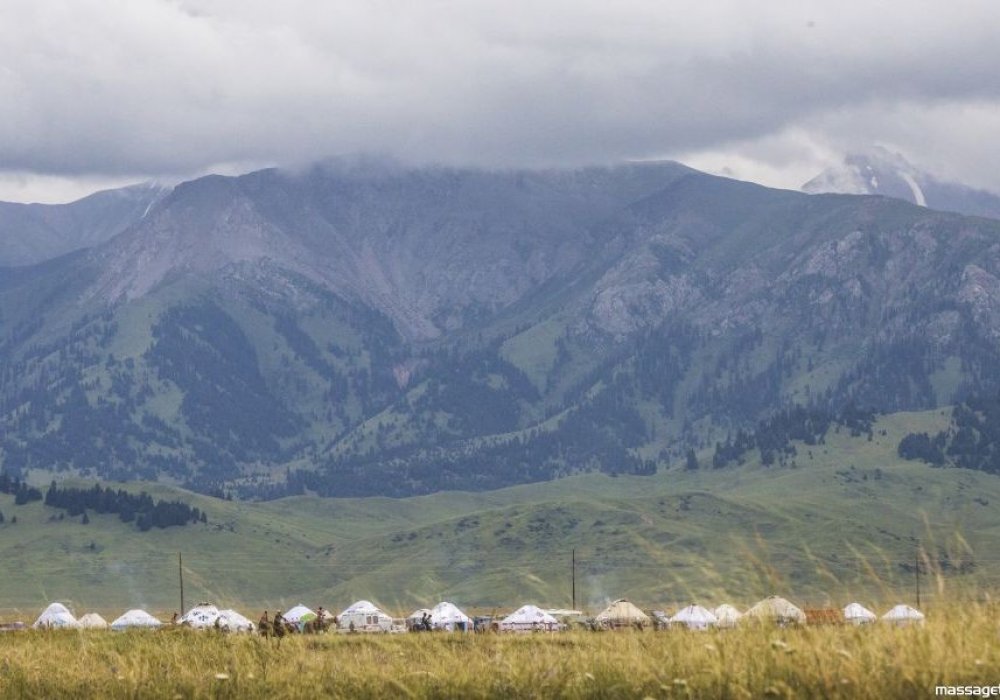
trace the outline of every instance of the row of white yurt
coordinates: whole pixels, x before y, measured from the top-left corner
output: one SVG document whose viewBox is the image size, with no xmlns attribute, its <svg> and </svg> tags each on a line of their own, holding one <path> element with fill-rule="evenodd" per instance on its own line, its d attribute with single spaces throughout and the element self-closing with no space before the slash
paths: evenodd
<svg viewBox="0 0 1000 700">
<path fill-rule="evenodd" d="M 68 628 L 91 629 L 104 629 L 109 627 L 107 621 L 97 613 L 87 613 L 77 620 L 66 606 L 60 603 L 52 603 L 41 613 L 32 626 L 36 629 L 51 629 Z"/>
<path fill-rule="evenodd" d="M 735 627 L 743 617 L 785 624 L 801 624 L 806 622 L 805 612 L 786 599 L 776 596 L 771 596 L 760 601 L 743 613 L 730 604 L 722 604 L 712 611 L 699 605 L 687 605 L 667 620 L 670 624 L 695 629 Z M 595 618 L 596 622 L 620 626 L 642 620 L 642 612 L 626 601 L 620 600 L 613 603 Z M 924 621 L 924 615 L 910 606 L 898 605 L 881 617 L 883 621 L 896 624 L 905 624 Z M 853 624 L 865 624 L 879 619 L 877 615 L 858 603 L 852 603 L 843 609 L 843 620 Z"/>
<path fill-rule="evenodd" d="M 688 605 L 669 618 L 669 623 L 699 630 L 714 627 L 733 627 L 744 617 L 772 621 L 781 624 L 806 622 L 804 612 L 784 598 L 771 596 L 755 604 L 742 615 L 733 605 L 724 604 L 711 611 L 699 605 Z M 44 610 L 34 624 L 34 628 L 108 628 L 119 630 L 133 628 L 153 628 L 161 626 L 161 622 L 141 609 L 129 610 L 109 624 L 98 614 L 90 613 L 77 620 L 66 606 L 60 603 L 53 603 Z M 255 624 L 234 610 L 221 610 L 207 603 L 202 603 L 188 610 L 177 622 L 195 628 L 219 627 L 231 631 L 252 631 Z M 361 600 L 346 608 L 337 618 L 340 629 L 359 631 L 392 631 L 393 619 L 369 601 Z M 430 609 L 420 609 L 407 619 L 412 622 L 428 621 L 433 629 L 470 631 L 474 625 L 472 619 L 451 602 L 443 602 Z M 556 630 L 561 626 L 557 619 L 534 605 L 525 605 L 499 622 L 500 629 L 509 631 Z M 649 620 L 648 616 L 627 600 L 621 599 L 613 602 L 594 619 L 600 624 L 615 627 L 645 625 Z M 894 607 L 880 618 L 887 623 L 902 625 L 922 622 L 925 616 L 914 608 L 901 604 Z M 855 601 L 843 609 L 844 621 L 858 625 L 875 622 L 879 617 L 873 612 Z M 284 619 L 295 624 L 317 619 L 317 614 L 300 603 L 283 614 Z"/>
<path fill-rule="evenodd" d="M 844 620 L 852 624 L 859 625 L 874 623 L 878 619 L 891 624 L 902 625 L 916 623 L 922 623 L 925 619 L 924 614 L 913 607 L 903 604 L 896 605 L 880 618 L 872 611 L 859 603 L 855 602 L 850 604 L 843 609 Z"/>
<path fill-rule="evenodd" d="M 53 603 L 46 608 L 32 626 L 39 629 L 58 628 L 107 629 L 122 630 L 132 628 L 154 628 L 162 626 L 162 622 L 143 610 L 139 609 L 128 610 L 109 624 L 103 617 L 96 613 L 87 613 L 77 620 L 65 605 L 58 603 Z M 218 619 L 219 626 L 231 631 L 252 631 L 254 627 L 252 622 L 234 610 L 219 610 L 214 606 L 204 603 L 190 610 L 177 621 L 194 628 L 213 627 Z"/>
<path fill-rule="evenodd" d="M 728 604 L 720 605 L 713 613 L 698 605 L 687 606 L 670 619 L 671 623 L 681 623 L 693 629 L 703 629 L 709 626 L 728 627 L 735 626 L 743 616 L 785 623 L 804 623 L 806 618 L 804 611 L 782 598 L 773 596 L 759 602 L 742 614 L 734 607 Z M 924 615 L 919 611 L 909 606 L 900 604 L 894 607 L 881 617 L 883 621 L 896 624 L 905 624 L 924 621 Z M 872 623 L 879 619 L 874 612 L 855 602 L 850 604 L 843 609 L 843 618 L 846 622 L 858 625 Z M 710 616 L 714 616 L 716 622 L 712 622 Z"/>
<path fill-rule="evenodd" d="M 350 631 L 366 632 L 387 632 L 395 630 L 393 618 L 369 601 L 365 600 L 359 600 L 346 608 L 336 616 L 338 629 Z M 281 615 L 288 623 L 301 624 L 315 620 L 319 617 L 318 613 L 299 603 Z M 332 617 L 327 611 L 323 611 L 324 620 Z"/>
<path fill-rule="evenodd" d="M 95 613 L 89 613 L 77 620 L 64 604 L 53 603 L 44 610 L 32 626 L 37 629 L 64 628 L 81 628 L 98 629 L 110 627 L 114 629 L 123 629 L 131 627 L 151 627 L 160 626 L 160 622 L 144 611 L 140 610 L 129 610 L 109 625 L 101 616 Z"/>
<path fill-rule="evenodd" d="M 196 629 L 215 628 L 233 632 L 249 632 L 255 629 L 254 623 L 236 611 L 231 609 L 220 610 L 215 606 L 208 603 L 201 603 L 189 610 L 177 620 L 178 624 L 186 625 Z"/>
</svg>

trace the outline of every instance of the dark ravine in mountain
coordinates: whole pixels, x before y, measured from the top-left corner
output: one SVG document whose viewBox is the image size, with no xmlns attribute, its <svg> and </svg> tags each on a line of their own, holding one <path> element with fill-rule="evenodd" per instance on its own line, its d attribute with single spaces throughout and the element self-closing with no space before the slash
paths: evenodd
<svg viewBox="0 0 1000 700">
<path fill-rule="evenodd" d="M 298 173 L 266 170 L 235 178 L 212 176 L 179 185 L 116 237 L 86 250 L 0 275 L 0 438 L 5 469 L 69 469 L 106 478 L 168 478 L 207 492 L 220 488 L 248 496 L 273 496 L 308 489 L 327 495 L 401 495 L 453 488 L 482 489 L 590 470 L 647 473 L 795 404 L 837 413 L 848 404 L 882 412 L 939 406 L 1000 387 L 1000 222 L 943 213 L 882 197 L 801 194 L 712 177 L 670 162 L 565 171 L 485 172 L 338 162 Z"/>
</svg>

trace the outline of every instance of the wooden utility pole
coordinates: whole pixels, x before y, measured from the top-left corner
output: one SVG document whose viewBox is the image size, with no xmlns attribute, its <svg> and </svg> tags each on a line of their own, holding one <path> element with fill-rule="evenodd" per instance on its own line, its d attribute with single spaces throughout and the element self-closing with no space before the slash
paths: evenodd
<svg viewBox="0 0 1000 700">
<path fill-rule="evenodd" d="M 916 606 L 919 610 L 921 604 L 920 595 L 920 554 L 919 543 L 915 555 L 915 565 L 914 569 L 915 575 L 916 599 Z"/>
<path fill-rule="evenodd" d="M 179 551 L 178 556 L 178 568 L 180 592 L 180 616 L 185 615 L 184 591 L 183 570 L 182 559 L 182 555 Z"/>
<path fill-rule="evenodd" d="M 576 571 L 575 548 L 572 551 L 572 563 L 571 567 L 572 581 L 572 609 L 575 610 L 577 609 L 576 604 Z"/>
</svg>

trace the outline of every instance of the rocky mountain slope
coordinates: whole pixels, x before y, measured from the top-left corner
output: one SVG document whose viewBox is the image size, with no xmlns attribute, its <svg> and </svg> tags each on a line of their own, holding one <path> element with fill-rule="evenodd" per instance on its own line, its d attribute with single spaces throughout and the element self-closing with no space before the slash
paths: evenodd
<svg viewBox="0 0 1000 700">
<path fill-rule="evenodd" d="M 203 491 L 230 490 L 261 497 L 312 490 L 325 495 L 401 495 L 450 488 L 483 489 L 586 471 L 649 473 L 693 447 L 705 448 L 793 403 L 837 411 L 851 403 L 882 411 L 934 407 L 1000 387 L 1000 223 L 939 212 L 892 199 L 779 191 L 702 174 L 669 162 L 567 171 L 412 170 L 371 162 L 332 163 L 296 174 L 270 170 L 235 178 L 209 177 L 180 185 L 125 232 L 94 248 L 0 277 L 0 419 L 3 465 L 9 469 L 66 469 L 110 477 L 171 479 Z"/>
</svg>

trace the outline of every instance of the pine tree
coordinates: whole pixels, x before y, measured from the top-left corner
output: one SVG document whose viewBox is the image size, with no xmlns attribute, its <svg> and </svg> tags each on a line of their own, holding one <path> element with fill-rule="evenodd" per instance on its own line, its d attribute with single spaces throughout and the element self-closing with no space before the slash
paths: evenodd
<svg viewBox="0 0 1000 700">
<path fill-rule="evenodd" d="M 699 463 L 696 455 L 693 449 L 689 448 L 686 454 L 686 463 L 685 465 L 687 470 L 697 470 L 699 467 Z"/>
</svg>

